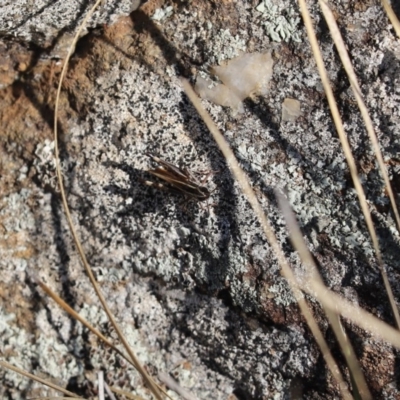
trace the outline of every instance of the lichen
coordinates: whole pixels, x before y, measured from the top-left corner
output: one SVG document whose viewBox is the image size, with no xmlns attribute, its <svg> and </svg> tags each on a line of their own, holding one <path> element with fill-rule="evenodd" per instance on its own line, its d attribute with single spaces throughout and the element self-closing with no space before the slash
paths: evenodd
<svg viewBox="0 0 400 400">
<path fill-rule="evenodd" d="M 36 170 L 38 179 L 44 185 L 48 185 L 54 190 L 59 191 L 56 173 L 56 164 L 54 154 L 54 142 L 47 139 L 45 139 L 44 142 L 40 143 L 36 146 L 35 153 L 36 158 L 34 160 L 33 164 Z M 61 161 L 61 170 L 64 174 L 68 169 L 68 163 L 65 161 Z"/>
<path fill-rule="evenodd" d="M 255 9 L 261 13 L 262 12 L 263 24 L 267 33 L 273 41 L 280 42 L 283 40 L 287 43 L 290 39 L 296 42 L 301 42 L 300 32 L 298 30 L 298 25 L 300 21 L 300 18 L 294 9 L 291 7 L 284 8 L 284 4 L 276 5 L 270 0 L 262 0 L 260 4 Z"/>
<path fill-rule="evenodd" d="M 166 6 L 168 7 L 156 9 L 154 15 L 150 18 L 155 21 L 160 21 L 169 17 L 173 14 L 173 7 L 171 6 Z"/>
</svg>

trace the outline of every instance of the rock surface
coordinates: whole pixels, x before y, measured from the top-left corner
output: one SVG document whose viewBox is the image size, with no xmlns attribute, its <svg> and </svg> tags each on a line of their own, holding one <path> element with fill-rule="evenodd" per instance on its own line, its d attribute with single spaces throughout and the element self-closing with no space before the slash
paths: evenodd
<svg viewBox="0 0 400 400">
<path fill-rule="evenodd" d="M 161 0 L 147 2 L 127 16 L 133 2 L 107 2 L 88 27 L 88 34 L 79 41 L 64 84 L 60 107 L 61 156 L 68 197 L 79 234 L 102 289 L 131 344 L 151 373 L 168 372 L 200 399 L 253 398 L 260 399 L 337 398 L 338 394 L 284 279 L 280 277 L 278 264 L 249 206 L 239 190 L 211 136 L 182 91 L 177 77 L 184 76 L 194 82 L 197 75 L 207 75 L 209 67 L 246 52 L 272 52 L 274 68 L 268 94 L 245 100 L 244 114 L 233 116 L 230 109 L 203 101 L 243 166 L 293 268 L 301 274 L 299 259 L 289 244 L 284 223 L 274 199 L 273 188 L 285 189 L 327 286 L 392 324 L 392 317 L 367 232 L 308 42 L 295 5 L 288 0 L 272 9 L 265 0 L 260 12 L 257 3 L 234 1 L 200 1 L 165 3 Z M 6 3 L 0 22 L 0 127 L 0 231 L 1 272 L 0 279 L 2 356 L 11 363 L 57 382 L 87 397 L 94 391 L 95 372 L 104 367 L 109 382 L 139 395 L 149 396 L 142 379 L 42 294 L 32 280 L 40 277 L 86 318 L 114 337 L 79 261 L 62 208 L 54 174 L 52 127 L 55 91 L 67 45 L 90 4 L 65 1 L 59 3 L 21 2 L 19 15 L 13 13 L 17 3 Z M 400 190 L 399 85 L 400 44 L 381 6 L 349 1 L 334 9 L 361 83 L 396 194 Z M 384 188 L 358 110 L 318 8 L 311 9 L 323 54 L 370 204 L 396 299 L 400 292 L 399 241 Z M 397 353 L 350 324 L 345 324 L 375 398 L 399 398 Z M 151 165 L 147 152 L 192 170 L 211 192 L 210 199 L 199 204 L 175 193 L 159 191 L 142 184 Z M 1 370 L 0 398 L 20 399 L 53 393 L 13 373 Z M 301 101 L 302 114 L 295 123 L 280 121 L 282 101 L 288 97 Z M 335 356 L 342 358 L 318 304 L 310 302 Z"/>
</svg>

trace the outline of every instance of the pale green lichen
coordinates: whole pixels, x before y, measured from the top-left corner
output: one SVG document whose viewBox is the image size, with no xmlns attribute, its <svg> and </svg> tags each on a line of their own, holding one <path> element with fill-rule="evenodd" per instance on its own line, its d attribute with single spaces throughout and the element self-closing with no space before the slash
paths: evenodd
<svg viewBox="0 0 400 400">
<path fill-rule="evenodd" d="M 278 278 L 275 284 L 269 287 L 268 291 L 273 294 L 275 295 L 274 298 L 275 303 L 279 305 L 282 305 L 286 307 L 296 302 L 286 280 L 282 278 Z"/>
<path fill-rule="evenodd" d="M 273 41 L 280 42 L 283 40 L 287 43 L 290 39 L 296 42 L 301 42 L 300 32 L 298 31 L 297 27 L 300 21 L 300 18 L 296 12 L 292 7 L 285 8 L 281 5 L 276 5 L 270 0 L 262 0 L 260 4 L 256 8 L 262 15 L 264 20 L 263 24 L 267 33 Z"/>
<path fill-rule="evenodd" d="M 241 36 L 237 35 L 231 35 L 229 28 L 224 30 L 220 30 L 214 39 L 210 48 L 206 50 L 208 62 L 211 65 L 220 65 L 223 61 L 231 59 L 237 56 L 246 51 L 246 41 Z"/>
</svg>

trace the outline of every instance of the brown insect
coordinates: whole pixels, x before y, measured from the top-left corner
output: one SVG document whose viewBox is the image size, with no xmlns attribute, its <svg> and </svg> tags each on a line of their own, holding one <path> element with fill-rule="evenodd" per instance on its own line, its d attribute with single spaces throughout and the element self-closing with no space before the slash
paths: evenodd
<svg viewBox="0 0 400 400">
<path fill-rule="evenodd" d="M 193 176 L 185 169 L 178 168 L 170 163 L 163 160 L 152 154 L 148 153 L 146 154 L 155 162 L 159 164 L 157 168 L 147 171 L 151 174 L 163 180 L 169 184 L 169 186 L 165 186 L 164 184 L 150 181 L 143 182 L 147 185 L 155 187 L 159 189 L 177 191 L 182 193 L 191 198 L 201 201 L 208 199 L 210 194 L 209 190 L 205 187 L 198 184 Z"/>
</svg>

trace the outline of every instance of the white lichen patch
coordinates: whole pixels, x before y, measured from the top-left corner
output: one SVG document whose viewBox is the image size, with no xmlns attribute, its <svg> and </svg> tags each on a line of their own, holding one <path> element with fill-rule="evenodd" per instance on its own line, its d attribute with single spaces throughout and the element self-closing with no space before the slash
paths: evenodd
<svg viewBox="0 0 400 400">
<path fill-rule="evenodd" d="M 215 36 L 212 43 L 212 47 L 208 49 L 207 56 L 210 64 L 215 64 L 219 65 L 225 60 L 231 59 L 239 55 L 247 50 L 245 40 L 238 34 L 233 36 L 228 28 L 224 30 L 220 30 Z"/>
<path fill-rule="evenodd" d="M 27 264 L 26 258 L 31 254 L 30 233 L 35 225 L 34 217 L 29 207 L 26 202 L 31 194 L 28 189 L 22 189 L 20 192 L 11 194 L 3 199 L 0 203 L 0 225 L 3 230 L 2 238 L 0 241 L 0 251 L 2 255 L 0 263 L 0 267 L 3 271 L 7 270 L 18 271 L 25 271 Z M 4 274 L 3 279 L 7 278 L 9 274 Z"/>
<path fill-rule="evenodd" d="M 280 5 L 275 4 L 270 0 L 262 0 L 260 4 L 255 9 L 261 13 L 262 13 L 263 25 L 267 33 L 272 40 L 278 42 L 292 40 L 296 42 L 301 42 L 301 35 L 298 29 L 298 25 L 300 21 L 298 14 L 292 7 L 285 7 L 285 4 L 281 2 L 277 3 Z"/>
<path fill-rule="evenodd" d="M 57 333 L 50 329 L 46 329 L 47 334 L 42 334 L 38 336 L 34 345 L 32 345 L 32 335 L 24 329 L 17 326 L 12 322 L 15 320 L 15 314 L 9 314 L 0 308 L 0 334 L 2 338 L 2 342 L 0 350 L 2 354 L 8 354 L 6 361 L 14 365 L 29 371 L 33 369 L 33 364 L 36 364 L 35 369 L 36 374 L 43 374 L 55 378 L 61 382 L 67 382 L 70 376 L 76 375 L 79 369 L 75 360 L 70 354 L 68 347 L 57 339 Z M 4 370 L 1 377 L 3 384 L 12 385 L 17 385 L 21 389 L 32 387 L 32 383 L 28 380 L 21 380 L 20 375 Z M 44 311 L 42 315 L 46 319 Z M 47 321 L 47 327 L 50 327 Z"/>
<path fill-rule="evenodd" d="M 6 229 L 6 234 L 13 232 L 19 232 L 23 231 L 28 230 L 34 227 L 34 220 L 33 216 L 30 211 L 29 207 L 25 205 L 25 202 L 31 193 L 28 190 L 24 189 L 18 193 L 14 193 L 6 197 L 2 202 L 2 208 L 0 212 L 0 216 L 2 217 L 2 226 Z"/>
<path fill-rule="evenodd" d="M 283 278 L 278 278 L 277 283 L 269 287 L 268 291 L 274 295 L 274 300 L 276 304 L 285 306 L 286 307 L 296 302 L 295 298 L 294 298 L 289 286 L 288 285 L 287 281 Z"/>
<path fill-rule="evenodd" d="M 173 7 L 171 6 L 166 6 L 168 7 L 156 9 L 154 14 L 151 18 L 152 20 L 157 21 L 161 21 L 169 17 L 173 14 Z"/>
<path fill-rule="evenodd" d="M 40 143 L 36 146 L 35 153 L 36 158 L 34 159 L 33 164 L 37 172 L 38 179 L 42 182 L 43 185 L 48 185 L 54 190 L 59 191 L 56 173 L 56 163 L 54 153 L 54 142 L 47 139 L 45 139 L 44 142 Z M 66 161 L 61 161 L 60 166 L 61 166 L 61 170 L 64 174 L 68 168 L 68 165 Z"/>
</svg>

